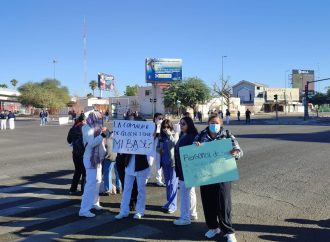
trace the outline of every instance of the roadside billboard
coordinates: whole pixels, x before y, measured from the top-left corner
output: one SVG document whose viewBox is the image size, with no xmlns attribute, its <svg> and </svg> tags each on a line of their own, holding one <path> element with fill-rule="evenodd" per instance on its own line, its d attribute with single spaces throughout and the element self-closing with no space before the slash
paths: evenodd
<svg viewBox="0 0 330 242">
<path fill-rule="evenodd" d="M 114 76 L 112 75 L 107 74 L 103 73 L 98 73 L 98 88 L 102 90 L 113 90 L 114 88 Z"/>
<path fill-rule="evenodd" d="M 146 82 L 150 83 L 159 82 L 169 82 L 178 81 L 182 80 L 182 60 L 180 59 L 174 59 L 154 58 L 147 58 L 145 62 L 146 78 Z"/>
<path fill-rule="evenodd" d="M 267 101 L 274 101 L 274 95 L 278 95 L 278 101 L 299 101 L 299 88 L 265 88 L 265 89 L 267 96 Z"/>
</svg>

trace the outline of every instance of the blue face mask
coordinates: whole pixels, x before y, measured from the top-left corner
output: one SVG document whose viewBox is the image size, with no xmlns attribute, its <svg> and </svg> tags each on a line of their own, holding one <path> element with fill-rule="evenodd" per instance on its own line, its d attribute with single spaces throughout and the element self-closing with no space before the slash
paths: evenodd
<svg viewBox="0 0 330 242">
<path fill-rule="evenodd" d="M 219 124 L 209 124 L 209 129 L 211 133 L 219 133 L 221 128 L 221 125 Z"/>
</svg>

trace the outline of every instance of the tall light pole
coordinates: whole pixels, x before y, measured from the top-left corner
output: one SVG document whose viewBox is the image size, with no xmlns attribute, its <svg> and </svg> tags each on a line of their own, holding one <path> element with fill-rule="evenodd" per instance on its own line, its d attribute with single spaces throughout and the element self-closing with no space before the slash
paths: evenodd
<svg viewBox="0 0 330 242">
<path fill-rule="evenodd" d="M 227 58 L 227 56 L 222 56 L 222 73 L 221 82 L 222 80 L 221 90 L 222 94 L 221 92 L 221 111 L 223 111 L 223 99 L 224 101 L 223 97 L 224 81 L 224 69 L 223 71 L 224 67 L 224 58 Z"/>
<path fill-rule="evenodd" d="M 56 80 L 56 74 L 55 76 L 56 71 L 55 73 L 56 68 L 56 64 L 59 62 L 55 59 L 54 58 L 52 62 L 54 66 L 53 75 L 53 79 Z"/>
</svg>

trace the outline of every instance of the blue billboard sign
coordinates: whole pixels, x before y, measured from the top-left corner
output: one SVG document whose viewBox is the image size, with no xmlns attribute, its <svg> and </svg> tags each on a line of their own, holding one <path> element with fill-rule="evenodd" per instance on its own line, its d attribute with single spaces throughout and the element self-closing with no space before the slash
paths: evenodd
<svg viewBox="0 0 330 242">
<path fill-rule="evenodd" d="M 159 82 L 169 82 L 178 81 L 182 80 L 182 60 L 180 59 L 174 59 L 152 58 L 147 58 L 146 61 L 145 65 L 146 71 L 146 81 L 150 83 Z"/>
</svg>

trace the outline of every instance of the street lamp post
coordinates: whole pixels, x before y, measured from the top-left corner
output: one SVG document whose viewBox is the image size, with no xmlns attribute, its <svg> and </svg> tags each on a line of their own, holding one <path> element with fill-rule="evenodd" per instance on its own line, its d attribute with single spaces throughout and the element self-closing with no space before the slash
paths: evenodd
<svg viewBox="0 0 330 242">
<path fill-rule="evenodd" d="M 54 60 L 52 61 L 54 66 L 53 75 L 53 79 L 55 80 L 56 79 L 55 70 L 56 68 L 55 67 L 58 62 L 56 59 L 52 59 Z"/>
<path fill-rule="evenodd" d="M 227 56 L 222 56 L 222 73 L 221 82 L 222 80 L 221 89 L 221 111 L 223 111 L 223 99 L 224 101 L 223 97 L 224 81 L 224 69 L 223 71 L 224 67 L 224 58 L 227 58 Z"/>
</svg>

